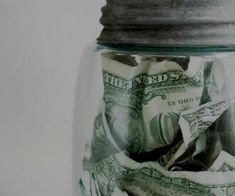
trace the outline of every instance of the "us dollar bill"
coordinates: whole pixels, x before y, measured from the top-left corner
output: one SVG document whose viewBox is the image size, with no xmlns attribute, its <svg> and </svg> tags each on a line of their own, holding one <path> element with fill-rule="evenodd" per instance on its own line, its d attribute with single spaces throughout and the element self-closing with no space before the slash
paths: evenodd
<svg viewBox="0 0 235 196">
<path fill-rule="evenodd" d="M 102 194 L 101 194 L 98 182 L 93 172 L 89 173 L 87 172 L 89 171 L 86 171 L 88 175 L 88 176 L 85 177 L 85 176 L 79 180 L 79 184 L 80 192 L 81 196 L 102 196 Z"/>
<path fill-rule="evenodd" d="M 219 171 L 224 172 L 235 171 L 235 157 L 224 151 L 222 151 L 217 158 L 213 164 L 208 170 L 209 171 Z"/>
<path fill-rule="evenodd" d="M 215 161 L 222 150 L 222 147 L 219 135 L 218 134 L 216 129 L 214 129 L 216 125 L 212 125 L 207 131 L 202 133 L 195 141 L 191 143 L 187 146 L 183 143 L 182 145 L 172 158 L 168 163 L 165 168 L 171 171 L 195 171 L 193 172 L 207 171 Z"/>
<path fill-rule="evenodd" d="M 122 61 L 118 61 L 114 54 L 105 52 L 102 56 L 104 91 L 105 113 L 109 128 L 114 139 L 118 145 L 123 150 L 127 150 L 138 154 L 151 151 L 154 149 L 163 147 L 171 144 L 180 132 L 180 128 L 178 124 L 179 119 L 179 115 L 182 111 L 199 106 L 204 86 L 204 68 L 208 62 L 198 57 L 191 57 L 189 61 L 189 65 L 187 70 L 183 70 L 177 62 L 164 59 L 159 61 L 147 59 L 143 59 L 136 61 L 136 65 L 131 66 L 123 63 Z"/>
<path fill-rule="evenodd" d="M 204 66 L 204 70 L 203 74 L 204 78 L 204 87 L 202 95 L 200 102 L 200 105 L 207 104 L 205 103 L 212 102 L 217 102 L 220 100 L 226 100 L 226 94 L 228 93 L 226 88 L 225 86 L 226 80 L 225 82 L 226 75 L 225 77 L 225 72 L 223 64 L 217 60 L 218 59 L 213 58 Z"/>
<path fill-rule="evenodd" d="M 121 152 L 95 163 L 87 162 L 89 169 L 97 176 L 97 180 L 102 195 L 111 196 L 116 189 L 124 191 L 129 195 L 142 196 L 152 196 L 159 195 L 170 196 L 175 195 L 182 196 L 180 195 L 189 196 L 206 196 L 210 195 L 223 196 L 230 196 L 235 194 L 235 171 L 225 172 L 209 172 L 209 171 L 194 173 L 196 172 L 176 172 L 168 171 L 155 162 L 138 163 L 126 156 L 125 152 Z"/>
<path fill-rule="evenodd" d="M 218 102 L 210 102 L 208 103 L 195 108 L 190 109 L 182 112 L 180 116 L 179 123 L 183 136 L 185 144 L 187 145 L 191 142 L 195 140 L 198 136 L 209 128 L 228 108 L 226 101 L 220 101 Z"/>
<path fill-rule="evenodd" d="M 105 118 L 104 114 L 105 113 L 101 111 L 97 116 L 94 122 L 93 136 L 92 137 L 90 147 L 91 154 L 90 152 L 90 157 L 86 157 L 91 159 L 89 160 L 94 162 L 97 161 L 98 161 L 106 157 L 116 153 L 120 152 L 120 150 L 116 143 L 111 135 L 110 131 Z"/>
</svg>

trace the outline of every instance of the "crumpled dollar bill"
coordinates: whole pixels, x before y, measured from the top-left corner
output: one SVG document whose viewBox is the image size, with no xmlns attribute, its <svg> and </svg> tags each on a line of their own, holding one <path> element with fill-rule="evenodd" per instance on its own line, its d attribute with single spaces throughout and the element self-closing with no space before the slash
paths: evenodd
<svg viewBox="0 0 235 196">
<path fill-rule="evenodd" d="M 84 174 L 80 181 L 81 196 L 153 196 L 160 195 L 167 196 L 212 195 L 225 196 L 235 195 L 235 157 L 233 120 L 234 112 L 234 101 L 231 96 L 227 96 L 227 85 L 226 74 L 228 70 L 221 60 L 214 57 L 202 57 L 198 56 L 182 57 L 175 57 L 152 55 L 133 55 L 105 52 L 102 56 L 102 62 L 104 93 L 99 113 L 94 122 L 93 136 L 89 142 L 90 155 L 84 157 L 83 166 Z"/>
</svg>

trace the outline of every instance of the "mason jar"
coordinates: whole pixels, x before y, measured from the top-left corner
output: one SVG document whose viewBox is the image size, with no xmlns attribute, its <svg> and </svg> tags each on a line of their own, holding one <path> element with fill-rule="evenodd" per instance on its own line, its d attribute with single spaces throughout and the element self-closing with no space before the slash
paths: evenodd
<svg viewBox="0 0 235 196">
<path fill-rule="evenodd" d="M 207 195 L 230 196 L 235 195 L 235 130 L 234 126 L 235 90 L 234 86 L 235 78 L 235 15 L 234 10 L 235 2 L 231 0 L 203 1 L 165 0 L 167 1 L 153 0 L 140 1 L 134 0 L 107 0 L 107 5 L 102 9 L 103 15 L 101 19 L 104 29 L 96 42 L 87 47 L 84 51 L 79 72 L 75 105 L 73 144 L 73 162 L 74 196 L 153 196 L 157 195 L 170 196 Z"/>
</svg>

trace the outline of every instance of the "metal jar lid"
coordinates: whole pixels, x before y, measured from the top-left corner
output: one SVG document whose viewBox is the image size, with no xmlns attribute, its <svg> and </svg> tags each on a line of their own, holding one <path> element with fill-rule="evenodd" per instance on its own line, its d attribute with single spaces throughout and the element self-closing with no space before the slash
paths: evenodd
<svg viewBox="0 0 235 196">
<path fill-rule="evenodd" d="M 158 46 L 167 46 L 171 45 L 180 46 L 209 46 L 217 45 L 222 46 L 235 44 L 235 0 L 107 0 L 107 5 L 101 9 L 103 14 L 101 19 L 101 23 L 104 27 L 103 31 L 98 39 L 98 43 L 103 44 L 132 44 Z"/>
</svg>

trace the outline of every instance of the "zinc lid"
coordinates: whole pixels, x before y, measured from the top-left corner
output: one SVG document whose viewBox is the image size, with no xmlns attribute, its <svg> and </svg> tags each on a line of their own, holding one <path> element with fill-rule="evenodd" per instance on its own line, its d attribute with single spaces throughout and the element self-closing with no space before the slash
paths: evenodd
<svg viewBox="0 0 235 196">
<path fill-rule="evenodd" d="M 165 46 L 169 45 L 182 46 L 188 46 L 235 45 L 235 0 L 107 0 L 106 6 L 102 8 L 102 14 L 101 23 L 104 27 L 103 31 L 98 39 L 98 43 L 103 44 L 131 44 Z"/>
</svg>

